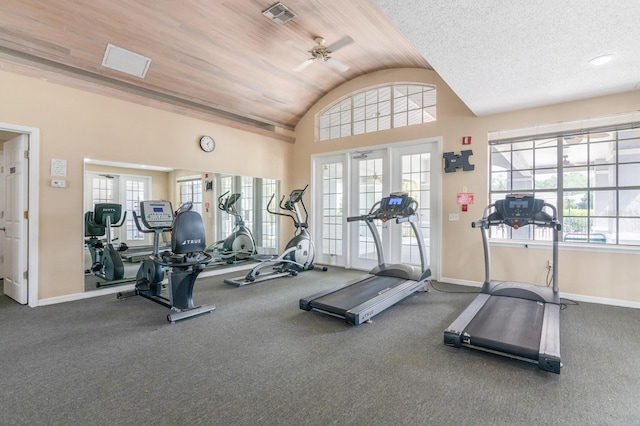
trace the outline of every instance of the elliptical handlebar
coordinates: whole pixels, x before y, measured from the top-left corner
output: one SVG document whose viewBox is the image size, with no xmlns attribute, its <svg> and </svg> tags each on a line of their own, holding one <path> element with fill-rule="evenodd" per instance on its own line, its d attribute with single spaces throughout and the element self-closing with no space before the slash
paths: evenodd
<svg viewBox="0 0 640 426">
<path fill-rule="evenodd" d="M 303 196 L 309 186 L 307 185 L 302 189 L 296 189 L 291 192 L 287 201 L 285 203 L 285 195 L 282 196 L 279 202 L 280 209 L 291 213 L 282 213 L 271 209 L 271 205 L 275 197 L 275 193 L 272 195 L 267 205 L 267 211 L 271 214 L 288 217 L 292 220 L 296 229 L 301 228 L 307 228 L 308 212 L 303 200 Z M 300 213 L 295 205 L 299 202 L 302 206 L 305 214 L 304 222 L 301 218 Z"/>
<path fill-rule="evenodd" d="M 219 210 L 223 211 L 231 215 L 237 216 L 238 214 L 235 208 L 235 204 L 240 197 L 241 197 L 241 193 L 234 193 L 230 195 L 225 198 L 224 197 L 232 191 L 227 191 L 218 197 L 218 206 Z"/>
<path fill-rule="evenodd" d="M 192 201 L 188 201 L 184 203 L 174 212 L 174 217 L 181 213 L 181 212 L 188 211 L 192 210 L 193 206 L 193 202 Z"/>
<path fill-rule="evenodd" d="M 223 198 L 231 191 L 226 191 L 226 192 L 219 196 L 218 199 L 218 206 L 219 210 L 226 211 L 226 204 L 224 200 L 223 202 Z"/>
</svg>

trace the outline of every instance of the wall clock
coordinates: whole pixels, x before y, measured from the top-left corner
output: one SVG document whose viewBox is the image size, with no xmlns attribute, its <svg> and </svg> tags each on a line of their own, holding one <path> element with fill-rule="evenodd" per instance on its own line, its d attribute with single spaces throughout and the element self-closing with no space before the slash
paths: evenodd
<svg viewBox="0 0 640 426">
<path fill-rule="evenodd" d="M 208 152 L 212 152 L 215 148 L 215 143 L 214 139 L 210 136 L 202 136 L 199 141 L 200 147 L 203 151 Z"/>
</svg>

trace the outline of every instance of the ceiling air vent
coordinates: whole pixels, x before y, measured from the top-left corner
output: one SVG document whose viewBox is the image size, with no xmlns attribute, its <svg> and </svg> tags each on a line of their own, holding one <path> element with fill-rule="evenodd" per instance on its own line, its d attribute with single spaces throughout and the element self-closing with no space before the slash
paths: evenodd
<svg viewBox="0 0 640 426">
<path fill-rule="evenodd" d="M 105 54 L 103 59 L 102 66 L 126 73 L 137 77 L 144 78 L 149 67 L 151 59 L 127 50 L 121 48 L 111 44 L 108 44 L 106 48 Z"/>
<path fill-rule="evenodd" d="M 268 18 L 280 25 L 284 24 L 295 18 L 297 15 L 284 5 L 282 3 L 278 2 L 261 13 Z"/>
</svg>

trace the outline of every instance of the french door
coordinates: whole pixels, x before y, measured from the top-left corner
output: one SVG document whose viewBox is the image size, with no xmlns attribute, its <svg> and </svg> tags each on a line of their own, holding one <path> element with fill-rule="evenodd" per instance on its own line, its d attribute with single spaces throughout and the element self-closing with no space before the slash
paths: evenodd
<svg viewBox="0 0 640 426">
<path fill-rule="evenodd" d="M 374 241 L 370 231 L 364 222 L 346 222 L 347 217 L 366 214 L 382 198 L 392 192 L 406 192 L 419 203 L 418 211 L 426 250 L 426 262 L 431 268 L 434 278 L 439 267 L 439 225 L 440 209 L 433 206 L 439 206 L 440 192 L 440 139 L 398 144 L 378 149 L 332 155 L 313 157 L 315 214 L 314 233 L 318 258 L 317 263 L 369 270 L 377 264 L 378 258 Z M 382 223 L 376 220 L 375 225 L 379 232 L 386 262 L 420 265 L 420 256 L 416 238 L 409 224 L 397 225 L 393 222 Z"/>
<path fill-rule="evenodd" d="M 351 203 L 350 216 L 359 216 L 367 214 L 376 203 L 384 196 L 389 194 L 390 182 L 388 175 L 388 157 L 385 150 L 378 150 L 365 153 L 356 153 L 351 156 L 351 189 L 350 193 L 352 197 Z M 350 266 L 357 269 L 370 270 L 378 263 L 378 253 L 372 233 L 364 221 L 351 222 L 348 226 L 350 237 L 351 246 L 350 255 Z M 388 224 L 383 224 L 378 220 L 372 223 L 375 225 L 380 236 L 383 247 L 388 247 L 389 239 Z"/>
</svg>

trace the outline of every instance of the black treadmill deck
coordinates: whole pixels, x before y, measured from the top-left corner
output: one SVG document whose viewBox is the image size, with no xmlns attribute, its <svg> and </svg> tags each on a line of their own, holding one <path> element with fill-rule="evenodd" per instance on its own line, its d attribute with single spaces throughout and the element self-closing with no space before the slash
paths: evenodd
<svg viewBox="0 0 640 426">
<path fill-rule="evenodd" d="M 510 297 L 491 296 L 465 329 L 463 335 L 463 341 L 471 345 L 538 361 L 545 305 L 540 302 Z"/>
<path fill-rule="evenodd" d="M 399 285 L 407 280 L 402 278 L 379 276 L 372 276 L 365 279 L 315 299 L 310 302 L 311 307 L 342 316 L 348 311 Z"/>
</svg>

